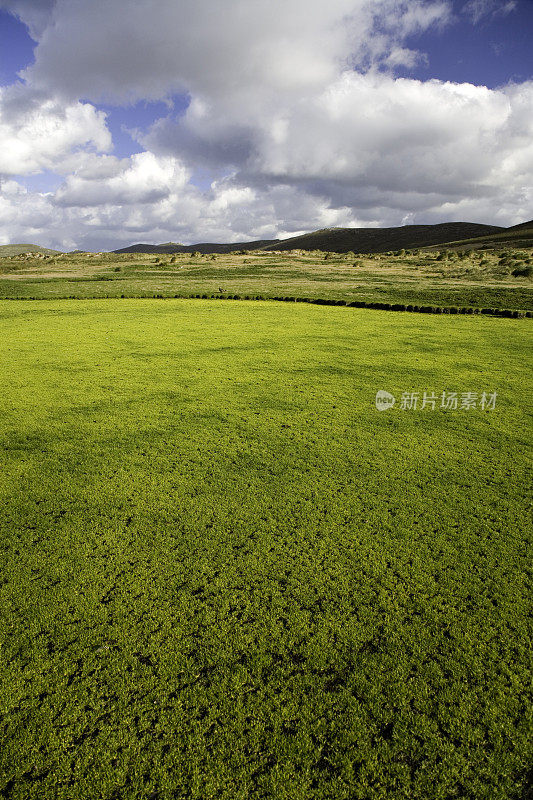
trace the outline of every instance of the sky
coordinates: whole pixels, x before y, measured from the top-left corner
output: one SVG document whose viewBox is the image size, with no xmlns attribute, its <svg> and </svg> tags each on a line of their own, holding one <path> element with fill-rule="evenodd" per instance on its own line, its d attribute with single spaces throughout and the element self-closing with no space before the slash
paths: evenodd
<svg viewBox="0 0 533 800">
<path fill-rule="evenodd" d="M 4 0 L 0 0 L 0 244 L 32 243 L 64 250 L 110 250 L 138 242 L 233 242 L 287 237 L 326 227 L 374 227 L 464 221 L 510 226 L 533 217 L 533 0 L 221 0 Z"/>
</svg>

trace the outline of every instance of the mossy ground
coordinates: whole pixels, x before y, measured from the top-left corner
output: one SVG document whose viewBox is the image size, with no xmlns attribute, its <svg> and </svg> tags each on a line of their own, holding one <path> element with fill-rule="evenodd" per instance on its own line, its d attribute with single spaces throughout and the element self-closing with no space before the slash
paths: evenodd
<svg viewBox="0 0 533 800">
<path fill-rule="evenodd" d="M 0 474 L 2 651 L 0 796 L 14 800 L 172 798 L 386 800 L 508 800 L 522 797 L 531 751 L 531 534 L 528 466 L 530 321 L 417 315 L 293 304 L 165 300 L 0 302 L 3 466 Z M 495 410 L 376 411 L 373 398 L 377 391 L 498 391 Z"/>
</svg>

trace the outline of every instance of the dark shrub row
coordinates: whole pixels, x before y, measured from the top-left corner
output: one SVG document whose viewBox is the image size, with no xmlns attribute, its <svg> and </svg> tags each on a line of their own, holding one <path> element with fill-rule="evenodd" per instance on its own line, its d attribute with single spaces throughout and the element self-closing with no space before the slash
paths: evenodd
<svg viewBox="0 0 533 800">
<path fill-rule="evenodd" d="M 81 300 L 118 299 L 191 299 L 248 300 L 308 303 L 327 306 L 342 306 L 356 308 L 364 308 L 377 310 L 400 311 L 434 314 L 463 314 L 488 315 L 509 318 L 533 318 L 533 311 L 529 311 L 506 309 L 463 307 L 449 307 L 368 301 L 316 298 L 285 296 L 266 297 L 261 295 L 217 294 L 204 294 L 189 295 L 180 294 L 168 295 L 159 294 L 147 295 L 97 295 L 90 297 L 82 297 L 74 295 L 52 298 L 41 298 L 33 296 L 8 298 L 4 299 L 23 300 L 44 300 L 77 299 Z"/>
<path fill-rule="evenodd" d="M 370 301 L 352 301 L 320 298 L 288 297 L 276 296 L 269 298 L 261 296 L 247 296 L 243 299 L 269 300 L 281 302 L 304 302 L 312 304 L 330 306 L 344 306 L 369 309 L 439 314 L 480 314 L 512 318 L 533 317 L 533 311 L 522 311 L 507 309 L 460 307 L 423 306 L 411 304 L 378 302 Z M 211 298 L 228 299 L 242 299 L 239 295 L 212 295 Z"/>
</svg>

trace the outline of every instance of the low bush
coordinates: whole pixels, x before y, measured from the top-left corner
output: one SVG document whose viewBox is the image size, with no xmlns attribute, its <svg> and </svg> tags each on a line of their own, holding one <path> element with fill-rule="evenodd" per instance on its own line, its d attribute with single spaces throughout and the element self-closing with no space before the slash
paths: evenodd
<svg viewBox="0 0 533 800">
<path fill-rule="evenodd" d="M 533 266 L 529 265 L 525 265 L 523 266 L 519 266 L 512 270 L 511 274 L 515 277 L 531 277 L 533 274 Z"/>
</svg>

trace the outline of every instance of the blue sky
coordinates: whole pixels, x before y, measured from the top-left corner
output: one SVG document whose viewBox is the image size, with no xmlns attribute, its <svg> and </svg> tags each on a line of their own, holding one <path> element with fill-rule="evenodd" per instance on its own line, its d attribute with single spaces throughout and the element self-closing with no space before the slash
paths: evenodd
<svg viewBox="0 0 533 800">
<path fill-rule="evenodd" d="M 507 3 L 498 3 L 496 8 L 474 24 L 470 14 L 461 11 L 466 4 L 459 2 L 454 3 L 455 22 L 441 31 L 434 30 L 408 40 L 408 44 L 428 53 L 428 67 L 418 68 L 410 74 L 421 79 L 434 78 L 447 81 L 464 82 L 495 88 L 510 81 L 521 82 L 533 78 L 533 0 L 519 0 L 513 10 L 502 12 Z"/>
<path fill-rule="evenodd" d="M 150 240 L 216 237 L 225 240 L 288 235 L 328 224 L 369 226 L 465 219 L 512 225 L 529 210 L 528 178 L 532 156 L 524 143 L 532 117 L 531 84 L 533 77 L 533 0 L 400 0 L 377 0 L 370 13 L 364 0 L 333 0 L 330 11 L 317 3 L 291 0 L 280 26 L 264 0 L 253 10 L 241 0 L 228 0 L 227 18 L 213 19 L 212 0 L 198 0 L 198 19 L 194 10 L 179 16 L 174 0 L 146 3 L 146 15 L 129 13 L 127 33 L 116 39 L 116 55 L 108 40 L 128 7 L 124 0 L 95 0 L 103 12 L 89 17 L 73 0 L 54 13 L 53 0 L 0 0 L 0 80 L 7 151 L 16 154 L 0 173 L 6 203 L 19 208 L 0 219 L 2 240 L 42 233 L 46 241 L 95 248 L 126 243 L 138 233 Z M 454 131 L 453 119 L 462 104 L 473 139 L 478 138 L 478 158 L 472 162 L 475 145 Z M 258 31 L 245 40 L 234 29 L 244 15 L 253 22 L 256 13 Z M 456 145 L 457 164 L 443 163 L 441 176 L 432 171 L 431 159 L 451 158 Z M 338 24 L 348 13 L 354 22 L 349 45 Z M 507 181 L 505 201 L 496 208 L 497 180 Z M 21 207 L 44 224 L 22 227 Z M 406 163 L 403 177 L 391 157 L 391 146 Z M 308 8 L 309 24 L 301 25 L 301 8 Z M 362 98 L 372 112 L 355 113 Z M 319 58 L 315 45 L 328 32 Z M 411 135 L 406 130 L 418 118 L 421 123 Z M 396 140 L 385 135 L 388 127 L 399 132 Z M 409 169 L 409 159 L 417 159 L 416 176 Z M 450 93 L 443 82 L 451 82 L 460 87 Z M 155 21 L 155 8 L 159 5 L 161 23 Z M 425 116 L 424 95 L 432 113 Z M 48 208 L 51 228 L 44 228 Z M 280 36 L 284 27 L 294 36 Z"/>
</svg>

